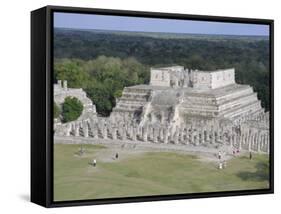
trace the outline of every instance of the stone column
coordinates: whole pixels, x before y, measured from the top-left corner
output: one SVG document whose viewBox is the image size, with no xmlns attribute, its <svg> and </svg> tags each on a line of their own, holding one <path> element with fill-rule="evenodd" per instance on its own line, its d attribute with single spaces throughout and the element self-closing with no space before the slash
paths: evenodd
<svg viewBox="0 0 281 214">
<path fill-rule="evenodd" d="M 183 126 L 182 126 L 180 129 L 180 141 L 183 145 L 184 141 L 185 129 Z"/>
<path fill-rule="evenodd" d="M 232 147 L 235 148 L 237 148 L 237 133 L 234 132 L 233 137 L 233 143 Z"/>
<path fill-rule="evenodd" d="M 148 138 L 147 140 L 148 136 L 148 129 L 146 125 L 144 128 L 143 126 L 143 141 L 146 142 L 147 142 Z"/>
<path fill-rule="evenodd" d="M 244 147 L 244 149 L 246 149 L 248 144 L 248 133 L 247 129 L 244 133 L 243 143 Z"/>
<path fill-rule="evenodd" d="M 218 127 L 215 132 L 215 142 L 218 142 L 219 140 L 219 132 Z"/>
<path fill-rule="evenodd" d="M 123 126 L 122 129 L 121 133 L 122 137 L 122 140 L 126 140 L 127 138 L 127 131 L 125 126 Z"/>
<path fill-rule="evenodd" d="M 83 128 L 83 133 L 84 137 L 87 137 L 85 138 L 89 137 L 88 123 L 87 120 L 85 123 L 84 121 Z"/>
<path fill-rule="evenodd" d="M 195 145 L 194 139 L 195 137 L 195 130 L 192 128 L 191 127 L 190 134 L 190 143 L 194 145 Z"/>
<path fill-rule="evenodd" d="M 190 144 L 194 144 L 194 130 L 191 129 L 189 135 L 189 142 Z"/>
<path fill-rule="evenodd" d="M 177 128 L 176 131 L 174 134 L 174 143 L 177 144 L 179 143 L 178 139 L 179 141 L 179 132 Z"/>
<path fill-rule="evenodd" d="M 205 142 L 205 138 L 204 140 L 205 136 L 204 129 L 200 132 L 200 144 L 204 144 Z"/>
<path fill-rule="evenodd" d="M 148 135 L 149 133 L 149 140 L 152 141 L 153 141 L 153 127 L 151 126 L 149 126 L 148 131 L 149 129 Z"/>
<path fill-rule="evenodd" d="M 239 151 L 243 150 L 242 149 L 242 147 L 244 139 L 244 135 L 242 132 L 241 135 L 239 139 Z"/>
<path fill-rule="evenodd" d="M 127 130 L 126 128 L 129 138 L 130 139 L 132 139 L 132 135 L 133 135 L 132 131 L 133 131 L 131 126 L 127 126 Z"/>
<path fill-rule="evenodd" d="M 213 129 L 211 132 L 212 137 L 211 135 L 211 144 L 214 144 L 216 142 L 215 139 L 215 131 Z"/>
<path fill-rule="evenodd" d="M 131 128 L 133 129 L 133 133 L 131 134 L 133 134 L 132 139 L 133 141 L 137 141 L 137 131 L 136 127 Z"/>
<path fill-rule="evenodd" d="M 185 138 L 184 144 L 189 144 L 190 137 L 189 134 L 189 129 L 190 128 L 186 127 L 185 132 L 186 140 Z"/>
<path fill-rule="evenodd" d="M 80 136 L 80 124 L 76 123 L 75 126 L 75 136 Z"/>
<path fill-rule="evenodd" d="M 107 125 L 104 125 L 103 130 L 103 138 L 106 139 L 108 138 L 108 134 Z"/>
<path fill-rule="evenodd" d="M 153 128 L 153 142 L 156 143 L 158 142 L 158 132 L 157 128 Z"/>
<path fill-rule="evenodd" d="M 237 140 L 236 138 L 237 142 L 237 147 L 240 151 L 241 149 L 241 133 L 238 133 L 237 136 Z"/>
<path fill-rule="evenodd" d="M 163 141 L 166 145 L 168 142 L 168 129 L 165 129 L 164 127 L 163 131 L 164 133 L 163 132 L 164 137 L 163 135 L 164 138 Z"/>
<path fill-rule="evenodd" d="M 210 139 L 210 134 L 208 129 L 206 129 L 205 132 L 206 132 L 205 135 L 205 142 L 208 143 L 209 143 Z"/>
<path fill-rule="evenodd" d="M 164 128 L 162 127 L 160 127 L 159 134 L 159 138 L 162 143 L 164 140 L 164 135 L 163 131 L 164 133 Z"/>
<path fill-rule="evenodd" d="M 116 131 L 117 131 L 115 127 L 112 128 L 112 133 L 111 133 L 113 141 L 114 140 L 118 139 L 117 138 L 117 134 Z"/>
<path fill-rule="evenodd" d="M 253 135 L 250 131 L 249 137 L 248 150 L 248 151 L 252 151 L 252 145 L 253 139 Z"/>
<path fill-rule="evenodd" d="M 70 136 L 70 133 L 72 129 L 72 124 L 70 123 L 68 123 L 65 131 L 65 136 Z"/>
<path fill-rule="evenodd" d="M 255 132 L 254 137 L 254 148 L 257 152 L 258 142 L 258 134 L 259 133 Z"/>
<path fill-rule="evenodd" d="M 261 138 L 261 134 L 259 131 L 258 135 L 258 139 L 257 140 L 258 144 L 257 147 L 257 151 L 260 152 L 261 150 L 262 141 L 261 140 L 262 136 Z"/>
</svg>

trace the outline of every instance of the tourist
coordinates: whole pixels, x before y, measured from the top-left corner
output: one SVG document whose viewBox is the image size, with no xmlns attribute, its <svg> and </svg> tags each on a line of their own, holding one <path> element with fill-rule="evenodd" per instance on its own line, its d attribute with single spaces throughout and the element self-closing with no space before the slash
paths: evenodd
<svg viewBox="0 0 281 214">
<path fill-rule="evenodd" d="M 118 159 L 119 155 L 117 152 L 115 155 L 115 159 Z"/>
<path fill-rule="evenodd" d="M 92 163 L 95 168 L 97 163 L 96 159 L 93 159 L 93 163 Z"/>
<path fill-rule="evenodd" d="M 236 152 L 235 153 L 235 148 L 233 151 L 233 156 L 235 156 Z"/>
<path fill-rule="evenodd" d="M 218 154 L 218 159 L 220 160 L 222 156 L 221 151 L 219 151 Z"/>
<path fill-rule="evenodd" d="M 249 159 L 252 160 L 252 152 L 250 152 L 249 155 Z"/>
</svg>

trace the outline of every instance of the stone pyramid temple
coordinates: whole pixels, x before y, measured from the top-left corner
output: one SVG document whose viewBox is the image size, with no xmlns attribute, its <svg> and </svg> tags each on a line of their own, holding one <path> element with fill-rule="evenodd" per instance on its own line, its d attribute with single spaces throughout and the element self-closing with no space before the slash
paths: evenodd
<svg viewBox="0 0 281 214">
<path fill-rule="evenodd" d="M 229 69 L 210 71 L 203 71 L 186 69 L 182 66 L 171 66 L 173 67 L 155 68 L 151 68 L 150 85 L 137 85 L 124 88 L 122 95 L 117 101 L 116 107 L 113 110 L 111 117 L 114 120 L 135 120 L 141 124 L 150 123 L 173 124 L 178 124 L 185 123 L 189 121 L 197 121 L 226 120 L 238 125 L 245 121 L 254 119 L 264 114 L 264 110 L 261 106 L 261 103 L 252 87 L 248 85 L 243 85 L 235 83 L 235 69 Z"/>
</svg>

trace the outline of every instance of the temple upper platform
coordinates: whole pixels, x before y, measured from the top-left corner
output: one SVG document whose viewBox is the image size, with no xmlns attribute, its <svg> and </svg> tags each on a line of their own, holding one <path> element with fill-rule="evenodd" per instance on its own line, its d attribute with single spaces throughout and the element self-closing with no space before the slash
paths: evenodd
<svg viewBox="0 0 281 214">
<path fill-rule="evenodd" d="M 201 90 L 205 90 L 218 88 L 233 84 L 235 84 L 235 68 L 226 69 L 211 71 L 205 71 L 185 69 L 183 66 L 170 66 L 172 67 L 151 68 L 150 73 L 151 73 L 150 78 L 150 85 L 155 86 L 161 86 L 177 88 L 177 87 L 184 88 L 195 88 Z"/>
</svg>

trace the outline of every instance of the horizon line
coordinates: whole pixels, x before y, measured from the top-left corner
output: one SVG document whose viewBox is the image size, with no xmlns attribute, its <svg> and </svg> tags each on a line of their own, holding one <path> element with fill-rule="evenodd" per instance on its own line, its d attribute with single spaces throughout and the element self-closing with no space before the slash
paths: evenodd
<svg viewBox="0 0 281 214">
<path fill-rule="evenodd" d="M 209 33 L 197 33 L 179 32 L 173 32 L 155 31 L 139 31 L 133 30 L 135 31 L 127 30 L 122 30 L 104 29 L 86 28 L 79 28 L 71 27 L 73 28 L 67 27 L 62 27 L 54 26 L 54 29 L 67 29 L 72 30 L 89 31 L 95 31 L 93 30 L 100 31 L 105 31 L 118 32 L 122 32 L 139 33 L 161 33 L 174 34 L 191 35 L 206 35 L 223 36 L 239 36 L 244 37 L 242 36 L 253 37 L 264 37 L 269 38 L 269 35 L 261 35 L 243 34 L 227 34 Z"/>
</svg>

